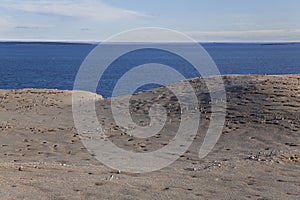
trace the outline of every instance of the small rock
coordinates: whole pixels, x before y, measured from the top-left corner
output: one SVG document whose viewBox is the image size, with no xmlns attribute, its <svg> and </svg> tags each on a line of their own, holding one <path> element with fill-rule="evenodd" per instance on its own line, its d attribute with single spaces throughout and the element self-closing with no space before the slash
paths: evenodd
<svg viewBox="0 0 300 200">
<path fill-rule="evenodd" d="M 197 168 L 187 168 L 184 170 L 191 171 L 197 171 Z"/>
</svg>

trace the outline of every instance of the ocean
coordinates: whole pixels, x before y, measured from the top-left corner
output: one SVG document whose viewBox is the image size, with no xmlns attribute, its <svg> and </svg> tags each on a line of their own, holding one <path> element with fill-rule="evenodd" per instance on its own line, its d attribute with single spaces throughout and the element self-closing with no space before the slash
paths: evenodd
<svg viewBox="0 0 300 200">
<path fill-rule="evenodd" d="M 86 57 L 96 46 L 95 44 L 46 42 L 0 42 L 0 89 L 44 88 L 49 89 L 72 90 L 75 78 L 79 68 Z M 201 44 L 214 60 L 221 74 L 270 74 L 274 75 L 285 74 L 300 74 L 300 43 L 272 43 L 268 44 L 256 43 L 205 43 Z M 96 92 L 106 97 L 112 96 L 112 90 L 118 79 L 128 70 L 135 66 L 151 62 L 157 62 L 171 66 L 178 70 L 187 78 L 199 77 L 200 76 L 185 63 L 179 60 L 171 54 L 157 50 L 149 49 L 133 52 L 133 53 L 119 59 L 110 66 L 101 79 Z M 139 91 L 155 87 L 155 85 L 147 85 L 138 89 Z"/>
</svg>

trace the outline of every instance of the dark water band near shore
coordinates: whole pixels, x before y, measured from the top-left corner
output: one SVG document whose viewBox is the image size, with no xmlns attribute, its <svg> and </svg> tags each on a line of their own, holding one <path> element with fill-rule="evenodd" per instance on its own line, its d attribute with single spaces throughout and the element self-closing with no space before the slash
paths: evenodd
<svg viewBox="0 0 300 200">
<path fill-rule="evenodd" d="M 0 42 L 0 89 L 7 89 L 38 88 L 68 90 L 72 89 L 76 74 L 82 62 L 89 53 L 97 45 L 94 43 L 74 43 L 52 42 Z M 203 46 L 213 58 L 219 69 L 221 74 L 300 74 L 300 43 L 204 43 Z M 162 53 L 161 51 L 147 50 L 141 50 L 117 60 L 107 73 L 101 80 L 97 92 L 105 97 L 110 97 L 112 89 L 118 77 L 133 67 L 133 65 L 156 61 L 173 67 L 173 68 L 182 70 L 187 79 L 199 76 L 189 69 L 188 65 L 184 64 L 170 54 Z M 148 89 L 152 86 L 146 86 L 139 89 L 142 90 Z"/>
</svg>

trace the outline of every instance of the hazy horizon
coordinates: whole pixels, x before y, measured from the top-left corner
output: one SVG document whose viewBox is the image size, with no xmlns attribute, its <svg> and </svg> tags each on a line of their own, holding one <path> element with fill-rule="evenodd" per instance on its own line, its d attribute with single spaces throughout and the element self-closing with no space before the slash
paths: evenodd
<svg viewBox="0 0 300 200">
<path fill-rule="evenodd" d="M 9 40 L 1 39 L 0 38 L 0 43 L 74 43 L 81 44 L 79 43 L 86 44 L 98 44 L 106 41 L 96 41 L 90 40 L 92 41 L 86 40 L 33 40 L 19 39 L 21 40 L 16 39 L 12 40 L 8 39 Z M 232 44 L 296 44 L 300 43 L 300 39 L 299 41 L 198 41 L 196 42 L 204 44 L 207 43 L 217 43 L 223 44 L 221 43 L 227 44 L 225 43 Z M 142 42 L 109 42 L 112 43 L 118 44 L 137 43 L 144 43 Z M 187 42 L 177 42 L 173 41 L 175 42 L 166 42 L 169 43 L 174 43 L 183 44 Z M 163 42 L 157 42 L 158 44 L 161 43 L 165 43 Z"/>
</svg>

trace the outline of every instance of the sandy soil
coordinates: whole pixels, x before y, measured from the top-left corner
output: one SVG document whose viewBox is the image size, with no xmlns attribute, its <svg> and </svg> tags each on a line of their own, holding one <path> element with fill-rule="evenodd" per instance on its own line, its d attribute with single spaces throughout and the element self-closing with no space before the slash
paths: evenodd
<svg viewBox="0 0 300 200">
<path fill-rule="evenodd" d="M 194 79 L 190 81 L 197 93 L 202 110 L 201 123 L 196 139 L 188 151 L 178 160 L 168 167 L 158 171 L 142 174 L 120 173 L 101 164 L 84 147 L 75 129 L 72 115 L 71 92 L 67 91 L 26 89 L 24 90 L 0 91 L 0 199 L 298 199 L 300 194 L 300 75 L 290 75 L 286 76 L 225 76 L 228 106 L 226 120 L 221 137 L 214 149 L 206 158 L 199 160 L 198 151 L 209 121 L 210 112 L 209 97 L 202 79 Z M 144 140 L 131 137 L 122 129 L 115 124 L 111 116 L 110 99 L 96 101 L 99 120 L 103 125 L 108 139 L 124 149 L 139 152 L 145 152 L 154 150 L 166 145 L 174 137 L 180 116 L 177 102 L 172 93 L 164 88 L 143 92 L 132 97 L 131 105 L 132 117 L 137 123 L 148 124 L 147 114 L 149 106 L 158 101 L 164 104 L 170 111 L 168 116 L 171 120 L 160 134 Z"/>
</svg>

